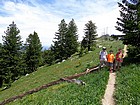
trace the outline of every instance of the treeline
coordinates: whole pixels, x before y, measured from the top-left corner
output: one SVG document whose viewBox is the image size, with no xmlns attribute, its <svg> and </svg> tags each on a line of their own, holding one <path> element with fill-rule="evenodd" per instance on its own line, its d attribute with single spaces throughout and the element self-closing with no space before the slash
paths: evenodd
<svg viewBox="0 0 140 105">
<path fill-rule="evenodd" d="M 82 52 L 84 51 L 88 51 L 93 50 L 92 47 L 97 44 L 95 42 L 97 34 L 96 29 L 97 28 L 94 23 L 90 20 L 86 25 L 85 23 L 84 35 L 83 39 L 81 43 L 78 42 L 78 30 L 73 18 L 67 25 L 64 19 L 62 19 L 60 24 L 58 26 L 58 30 L 55 34 L 55 37 L 51 46 L 48 50 L 42 51 L 42 46 L 39 38 L 37 32 L 34 31 L 32 35 L 31 33 L 26 40 L 26 41 L 23 45 L 23 42 L 21 36 L 19 35 L 20 31 L 17 27 L 15 23 L 10 24 L 6 31 L 4 32 L 5 34 L 6 35 L 2 36 L 3 43 L 0 43 L 0 87 L 4 87 L 8 88 L 10 87 L 12 82 L 18 79 L 23 75 L 36 71 L 39 66 L 47 65 L 51 65 L 61 61 L 65 59 L 65 60 L 72 56 L 74 53 L 79 52 L 79 55 L 82 56 Z"/>
</svg>

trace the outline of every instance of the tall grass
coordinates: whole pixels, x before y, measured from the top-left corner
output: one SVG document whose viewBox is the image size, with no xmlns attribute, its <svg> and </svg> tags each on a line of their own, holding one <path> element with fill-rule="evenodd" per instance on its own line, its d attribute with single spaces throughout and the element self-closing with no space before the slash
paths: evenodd
<svg viewBox="0 0 140 105">
<path fill-rule="evenodd" d="M 116 101 L 117 105 L 140 105 L 140 65 L 131 64 L 131 65 L 126 66 L 122 68 L 120 72 L 117 72 L 116 87 L 115 96 L 114 94 Z"/>
</svg>

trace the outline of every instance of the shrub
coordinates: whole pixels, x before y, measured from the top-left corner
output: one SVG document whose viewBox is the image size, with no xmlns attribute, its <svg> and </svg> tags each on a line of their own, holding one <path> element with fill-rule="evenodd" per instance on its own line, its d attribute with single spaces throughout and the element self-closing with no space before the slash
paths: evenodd
<svg viewBox="0 0 140 105">
<path fill-rule="evenodd" d="M 129 46 L 128 52 L 128 56 L 131 62 L 140 62 L 140 48 L 132 46 Z"/>
</svg>

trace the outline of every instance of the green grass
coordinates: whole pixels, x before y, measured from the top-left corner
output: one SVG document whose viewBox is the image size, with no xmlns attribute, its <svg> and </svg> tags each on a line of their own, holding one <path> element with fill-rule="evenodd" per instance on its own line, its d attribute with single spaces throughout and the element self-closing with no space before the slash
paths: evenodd
<svg viewBox="0 0 140 105">
<path fill-rule="evenodd" d="M 68 105 L 72 104 L 77 105 L 83 105 L 81 104 L 88 105 L 92 104 L 91 105 L 95 104 L 96 105 L 100 105 L 102 96 L 103 98 L 104 91 L 106 87 L 108 77 L 108 73 L 107 70 L 105 70 L 98 73 L 98 72 L 83 76 L 78 79 L 80 79 L 86 82 L 88 84 L 85 86 L 81 86 L 71 83 L 64 83 L 53 86 L 47 89 L 43 90 L 31 95 L 25 97 L 21 100 L 11 103 L 13 105 L 27 105 L 31 104 L 42 105 L 46 104 L 47 105 Z M 102 48 L 96 48 L 96 50 L 88 53 L 79 58 L 78 56 L 74 56 L 66 61 L 59 64 L 56 64 L 48 67 L 44 66 L 39 68 L 38 71 L 31 73 L 30 75 L 21 77 L 20 79 L 14 82 L 10 88 L 3 91 L 0 91 L 0 102 L 1 102 L 5 99 L 21 94 L 34 88 L 36 88 L 43 85 L 56 80 L 60 79 L 60 78 L 68 76 L 85 71 L 85 69 L 95 66 L 99 63 L 99 52 Z M 99 40 L 98 44 L 102 43 L 102 45 L 107 47 L 107 51 L 111 50 L 110 49 L 114 50 L 114 54 L 120 46 L 123 46 L 121 41 L 116 41 L 100 42 Z"/>
<path fill-rule="evenodd" d="M 107 48 L 107 50 L 108 54 L 110 50 L 113 50 L 114 54 L 116 54 L 119 48 L 123 49 L 124 47 L 123 43 L 121 42 L 123 41 L 109 41 L 99 40 L 98 44 L 96 45 L 100 45 L 103 46 Z"/>
<path fill-rule="evenodd" d="M 116 82 L 117 80 L 116 87 L 115 96 L 117 105 L 140 105 L 140 65 L 131 64 L 131 65 L 123 67 L 120 72 L 117 72 L 117 77 Z"/>
<path fill-rule="evenodd" d="M 79 58 L 76 56 L 73 57 L 73 58 L 59 64 L 51 65 L 53 66 L 45 67 L 45 66 L 38 69 L 39 70 L 35 72 L 30 74 L 31 75 L 21 77 L 21 78 L 13 83 L 11 88 L 5 90 L 0 92 L 0 101 L 4 100 L 5 99 L 9 98 L 13 96 L 18 95 L 29 90 L 40 86 L 44 84 L 46 84 L 50 82 L 61 78 L 64 77 L 72 75 L 76 73 L 79 73 L 85 71 L 86 68 L 89 67 L 96 66 L 98 63 L 99 62 L 98 57 L 94 57 L 93 59 L 93 56 L 98 56 L 99 49 L 95 50 L 97 51 L 91 52 L 89 53 L 80 58 Z"/>
<path fill-rule="evenodd" d="M 74 83 L 69 83 L 65 82 L 54 86 L 50 87 L 49 88 L 36 93 L 23 98 L 22 100 L 19 100 L 11 103 L 10 105 L 101 105 L 101 100 L 104 94 L 104 93 L 108 79 L 108 75 L 109 73 L 104 70 L 103 70 L 99 72 L 96 72 L 83 76 L 77 79 L 84 81 L 85 83 L 86 81 L 86 85 L 78 85 Z"/>
</svg>

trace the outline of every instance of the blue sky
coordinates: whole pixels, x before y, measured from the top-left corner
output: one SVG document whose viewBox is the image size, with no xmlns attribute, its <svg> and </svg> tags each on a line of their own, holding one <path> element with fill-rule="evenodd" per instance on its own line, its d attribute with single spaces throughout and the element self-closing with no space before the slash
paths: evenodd
<svg viewBox="0 0 140 105">
<path fill-rule="evenodd" d="M 83 30 L 84 32 L 85 24 L 90 20 L 92 20 L 95 24 L 97 27 L 97 32 L 99 37 L 103 34 L 120 34 L 120 32 L 116 31 L 114 27 L 116 25 L 117 17 L 119 17 L 119 9 L 117 3 L 121 1 L 122 0 L 0 0 L 0 41 L 2 44 L 2 36 L 6 30 L 9 24 L 11 24 L 13 20 L 17 25 L 17 26 L 20 30 L 20 34 L 24 42 L 30 33 L 32 33 L 35 31 L 37 32 L 41 41 L 43 46 L 50 46 L 52 43 L 52 41 L 55 36 L 55 31 L 56 33 L 58 29 L 58 25 L 62 21 L 60 20 L 65 19 L 66 23 L 68 24 L 71 20 L 73 18 L 78 28 L 79 40 L 80 41 L 84 35 Z"/>
</svg>

